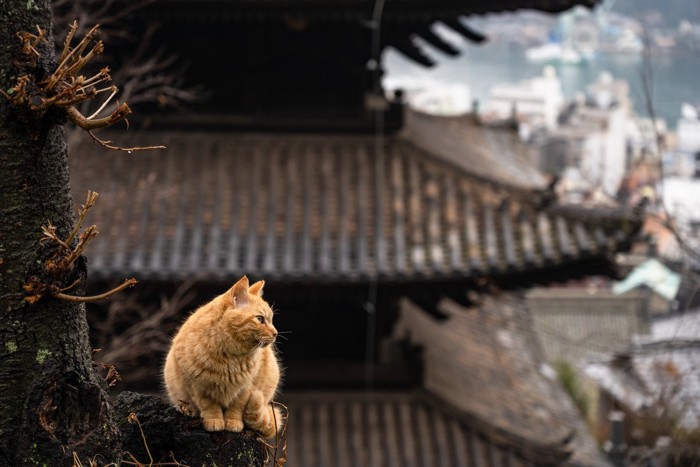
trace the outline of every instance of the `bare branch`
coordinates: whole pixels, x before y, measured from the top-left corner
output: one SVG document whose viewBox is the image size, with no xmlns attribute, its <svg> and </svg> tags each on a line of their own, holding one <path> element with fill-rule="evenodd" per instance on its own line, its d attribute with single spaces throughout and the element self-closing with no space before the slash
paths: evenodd
<svg viewBox="0 0 700 467">
<path fill-rule="evenodd" d="M 124 373 L 128 373 L 130 382 L 137 385 L 152 381 L 152 368 L 159 365 L 170 345 L 172 334 L 181 320 L 183 314 L 195 297 L 192 289 L 195 281 L 184 282 L 171 296 L 162 296 L 160 304 L 146 305 L 144 301 L 134 294 L 120 295 L 115 299 L 103 305 L 98 305 L 88 308 L 89 317 L 91 328 L 94 332 L 93 341 L 96 346 L 102 348 L 101 359 L 113 363 Z M 144 361 L 151 362 L 144 365 Z"/>
<path fill-rule="evenodd" d="M 91 190 L 88 190 L 86 201 L 84 205 L 82 205 L 78 212 L 79 216 L 77 220 L 74 228 L 69 235 L 66 241 L 66 245 L 70 245 L 80 229 L 89 211 L 94 205 L 96 201 L 100 194 Z"/>
<path fill-rule="evenodd" d="M 181 107 L 183 103 L 199 101 L 205 96 L 202 87 L 183 87 L 182 78 L 184 67 L 177 67 L 178 57 L 173 54 L 167 54 L 163 48 L 153 51 L 154 37 L 157 26 L 148 23 L 142 36 L 126 57 L 120 57 L 121 63 L 115 67 L 114 81 L 119 83 L 122 90 L 121 99 L 128 102 L 132 105 L 140 103 L 154 103 L 163 106 Z M 79 36 L 87 32 L 79 24 L 101 24 L 101 34 L 111 41 L 134 42 L 133 37 L 125 33 L 126 28 L 120 26 L 124 21 L 132 18 L 133 14 L 151 4 L 154 0 L 131 0 L 123 1 L 107 0 L 99 2 L 84 0 L 53 0 L 53 6 L 56 23 L 67 25 L 76 18 L 80 19 L 78 24 L 69 28 L 55 30 L 57 44 L 65 36 Z M 83 115 L 93 114 L 89 101 L 83 101 L 78 108 Z M 73 131 L 69 138 L 74 141 L 77 132 Z M 105 102 L 98 102 L 99 107 Z M 113 56 L 111 62 L 116 63 Z"/>
<path fill-rule="evenodd" d="M 135 279 L 129 279 L 116 288 L 102 294 L 93 296 L 74 296 L 63 292 L 76 286 L 82 279 L 78 279 L 66 287 L 61 287 L 73 270 L 74 264 L 82 254 L 89 244 L 98 234 L 97 227 L 93 225 L 85 229 L 79 236 L 75 247 L 70 247 L 81 228 L 88 213 L 95 203 L 99 195 L 95 192 L 88 191 L 86 202 L 78 211 L 78 218 L 75 226 L 65 240 L 60 239 L 56 231 L 56 227 L 50 223 L 46 226 L 42 226 L 43 236 L 39 242 L 51 241 L 57 244 L 60 248 L 56 249 L 51 256 L 41 263 L 41 272 L 37 271 L 27 279 L 23 287 L 26 293 L 24 300 L 30 303 L 35 303 L 46 295 L 62 300 L 73 302 L 91 302 L 107 298 L 138 283 Z"/>
<path fill-rule="evenodd" d="M 128 417 L 128 422 L 131 424 L 136 423 L 140 431 L 141 436 L 150 461 L 148 465 L 153 465 L 153 458 L 147 443 L 145 435 L 138 418 L 135 413 L 130 413 Z"/>
<path fill-rule="evenodd" d="M 98 109 L 92 114 L 88 117 L 87 116 L 87 120 L 90 120 L 98 116 L 102 111 L 114 97 L 117 93 L 119 89 L 115 87 L 117 86 L 113 86 L 112 91 L 112 93 Z"/>
<path fill-rule="evenodd" d="M 91 225 L 80 235 L 79 240 L 77 245 L 70 254 L 65 260 L 67 266 L 72 266 L 73 264 L 83 252 L 87 247 L 88 245 L 99 233 L 96 228 L 96 225 Z"/>
<path fill-rule="evenodd" d="M 125 117 L 132 112 L 127 103 L 117 104 L 115 110 L 108 116 L 98 119 L 98 115 L 115 95 L 118 89 L 113 84 L 98 88 L 112 80 L 108 67 L 104 67 L 89 78 L 80 73 L 94 58 L 103 53 L 104 46 L 101 40 L 94 40 L 99 28 L 99 24 L 89 30 L 75 46 L 71 45 L 79 24 L 74 21 L 71 25 L 66 37 L 60 63 L 49 77 L 39 82 L 29 75 L 20 76 L 15 85 L 7 92 L 3 91 L 2 95 L 17 107 L 33 113 L 42 114 L 52 107 L 65 108 L 68 118 L 81 128 L 89 132 L 110 126 L 122 120 L 129 124 Z M 46 42 L 44 30 L 38 29 L 38 34 L 26 32 L 18 33 L 25 55 L 38 54 L 36 47 L 40 42 Z M 111 92 L 109 96 L 90 117 L 85 117 L 75 106 L 88 102 L 105 92 Z M 163 148 L 159 146 L 150 146 L 146 148 L 119 148 L 90 134 L 95 141 L 110 149 L 119 149 L 131 152 L 135 150 Z"/>
<path fill-rule="evenodd" d="M 80 279 L 78 279 L 68 286 L 58 290 L 58 292 L 64 292 L 74 287 L 78 284 L 80 283 Z"/>
<path fill-rule="evenodd" d="M 166 149 L 166 146 L 159 145 L 157 146 L 131 147 L 123 148 L 125 147 L 114 146 L 112 140 L 102 140 L 96 136 L 91 130 L 88 130 L 89 135 L 92 137 L 93 141 L 102 146 L 108 149 L 114 150 L 125 151 L 128 153 L 132 153 L 134 151 L 146 150 L 157 149 Z"/>
<path fill-rule="evenodd" d="M 39 241 L 42 242 L 49 240 L 53 241 L 62 247 L 66 249 L 70 249 L 67 243 L 60 239 L 56 233 L 56 227 L 49 222 L 47 226 L 42 226 L 41 228 L 44 235 Z"/>
<path fill-rule="evenodd" d="M 133 286 L 139 282 L 135 278 L 129 278 L 119 286 L 111 290 L 101 294 L 92 296 L 74 296 L 58 292 L 51 295 L 55 298 L 66 301 L 83 303 L 99 301 L 110 297 L 124 290 Z"/>
<path fill-rule="evenodd" d="M 88 131 L 107 127 L 112 125 L 125 118 L 132 111 L 126 103 L 122 103 L 107 117 L 99 119 L 93 119 L 85 117 L 73 106 L 66 108 L 69 119 L 81 128 Z M 101 107 L 98 113 L 103 108 Z"/>
<path fill-rule="evenodd" d="M 276 467 L 281 467 L 285 465 L 287 460 L 287 443 L 286 434 L 289 416 L 289 410 L 286 405 L 275 401 L 271 401 L 270 404 L 272 408 L 274 422 L 276 427 L 278 426 L 276 408 L 278 406 L 284 409 L 285 421 L 282 425 L 283 427 L 281 433 L 276 430 L 275 437 L 275 445 L 270 445 L 264 438 L 258 438 L 258 441 L 264 445 L 266 449 L 267 458 L 265 462 L 266 464 L 270 457 L 272 457 L 273 465 Z M 278 449 L 279 451 L 279 458 L 278 455 Z"/>
</svg>

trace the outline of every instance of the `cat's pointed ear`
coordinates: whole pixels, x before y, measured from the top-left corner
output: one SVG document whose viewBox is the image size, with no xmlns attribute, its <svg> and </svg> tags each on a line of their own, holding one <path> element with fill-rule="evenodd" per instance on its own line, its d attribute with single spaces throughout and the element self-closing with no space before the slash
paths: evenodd
<svg viewBox="0 0 700 467">
<path fill-rule="evenodd" d="M 248 296 L 249 282 L 247 276 L 244 275 L 239 281 L 235 283 L 227 293 L 227 299 L 234 307 L 238 304 L 240 304 L 247 301 Z"/>
<path fill-rule="evenodd" d="M 260 280 L 252 285 L 251 287 L 250 285 L 249 293 L 260 296 L 262 296 L 263 292 L 263 288 L 265 284 L 265 280 Z"/>
</svg>

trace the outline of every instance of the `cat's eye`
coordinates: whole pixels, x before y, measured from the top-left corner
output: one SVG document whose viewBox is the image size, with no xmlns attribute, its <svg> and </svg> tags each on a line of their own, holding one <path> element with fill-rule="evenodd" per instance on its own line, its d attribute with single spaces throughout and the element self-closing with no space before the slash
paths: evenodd
<svg viewBox="0 0 700 467">
<path fill-rule="evenodd" d="M 263 315 L 259 315 L 255 317 L 257 318 L 255 319 L 257 319 L 259 323 L 264 323 L 265 321 L 265 319 Z"/>
</svg>

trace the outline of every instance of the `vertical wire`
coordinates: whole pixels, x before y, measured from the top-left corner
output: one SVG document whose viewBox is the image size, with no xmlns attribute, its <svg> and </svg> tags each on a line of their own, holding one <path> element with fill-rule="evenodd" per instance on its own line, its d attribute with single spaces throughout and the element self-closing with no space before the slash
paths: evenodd
<svg viewBox="0 0 700 467">
<path fill-rule="evenodd" d="M 376 244 L 375 259 L 375 271 L 369 275 L 368 294 L 366 303 L 364 307 L 367 314 L 367 323 L 365 337 L 366 342 L 365 351 L 365 388 L 368 392 L 373 390 L 375 366 L 374 362 L 377 314 L 376 306 L 377 296 L 377 276 L 384 257 L 384 241 L 382 233 L 383 205 L 383 188 L 382 184 L 384 168 L 384 139 L 385 115 L 383 109 L 377 105 L 374 110 L 374 171 L 375 215 L 374 235 Z M 378 99 L 381 92 L 380 78 L 381 74 L 380 60 L 381 48 L 381 26 L 385 0 L 375 0 L 374 5 L 371 24 L 371 57 L 368 65 L 371 71 L 373 99 Z"/>
<path fill-rule="evenodd" d="M 365 389 L 368 393 L 373 390 L 374 382 L 374 372 L 375 368 L 374 361 L 376 330 L 376 317 L 377 313 L 376 309 L 377 283 L 376 279 L 371 279 L 368 288 L 368 299 L 364 306 L 367 316 L 367 321 L 365 337 L 366 342 L 365 349 L 365 363 L 364 367 Z"/>
</svg>

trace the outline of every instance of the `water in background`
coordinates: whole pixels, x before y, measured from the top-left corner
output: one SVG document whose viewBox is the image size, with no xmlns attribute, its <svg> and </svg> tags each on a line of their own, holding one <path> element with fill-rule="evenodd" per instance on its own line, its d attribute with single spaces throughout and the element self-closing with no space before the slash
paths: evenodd
<svg viewBox="0 0 700 467">
<path fill-rule="evenodd" d="M 388 77 L 408 76 L 452 84 L 461 83 L 469 86 L 473 98 L 478 100 L 482 106 L 487 101 L 489 88 L 494 84 L 511 83 L 541 75 L 544 64 L 531 62 L 525 58 L 525 48 L 501 43 L 478 45 L 463 44 L 461 55 L 455 58 L 447 57 L 436 52 L 430 54 L 438 63 L 432 70 L 418 65 L 391 49 L 386 52 L 384 62 Z M 700 55 L 689 53 L 682 55 L 667 55 L 657 52 L 652 55 L 653 85 L 653 99 L 656 116 L 664 119 L 672 129 L 680 115 L 681 105 L 685 102 L 700 103 Z M 602 55 L 591 61 L 577 65 L 553 64 L 561 80 L 564 94 L 567 99 L 573 98 L 577 91 L 583 91 L 588 84 L 596 80 L 603 71 L 610 71 L 615 78 L 624 79 L 630 85 L 630 96 L 639 115 L 648 116 L 642 85 L 642 69 L 644 64 L 640 55 Z"/>
</svg>

